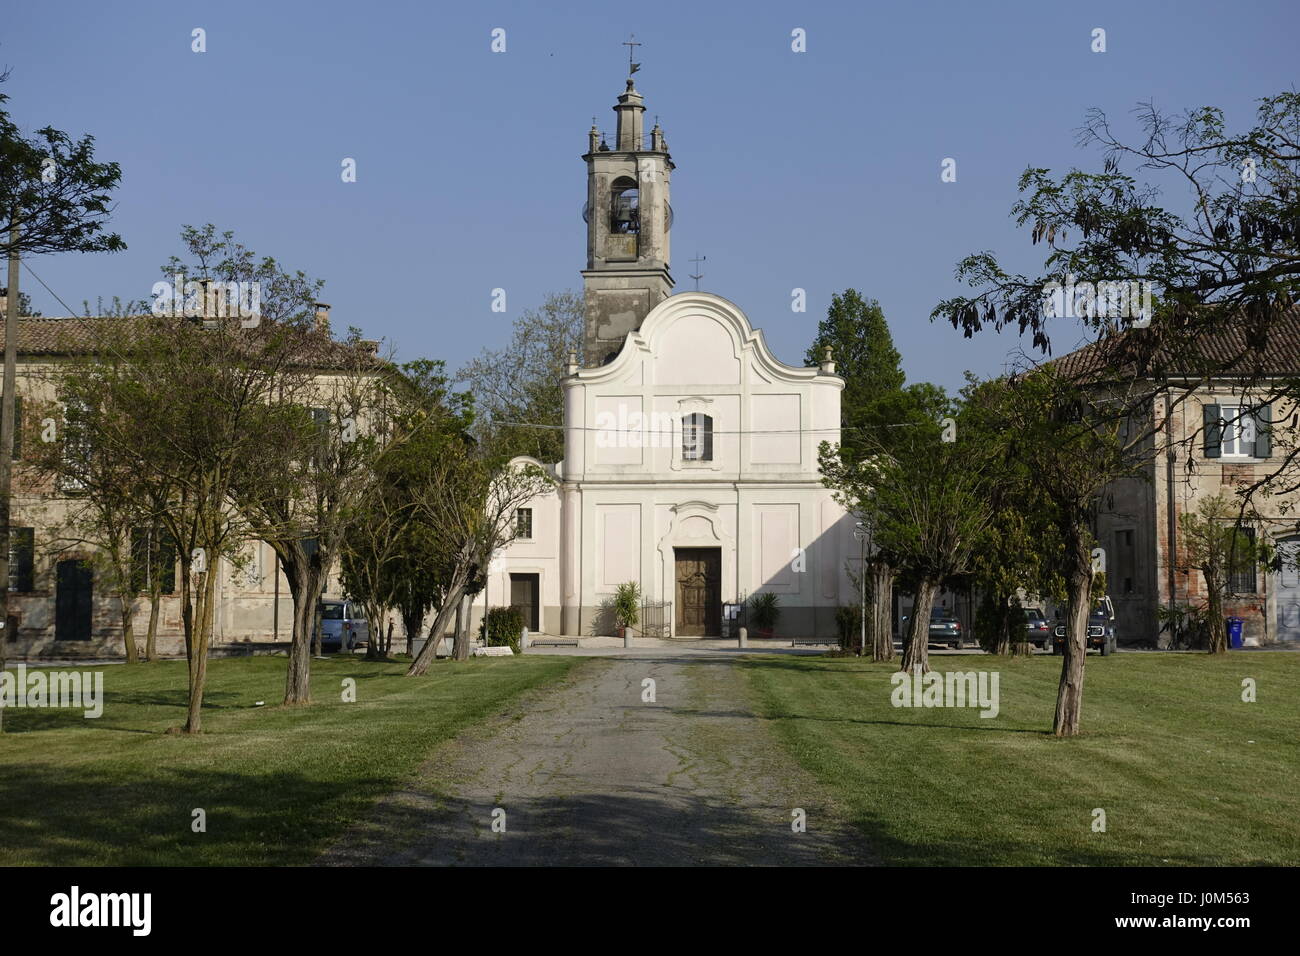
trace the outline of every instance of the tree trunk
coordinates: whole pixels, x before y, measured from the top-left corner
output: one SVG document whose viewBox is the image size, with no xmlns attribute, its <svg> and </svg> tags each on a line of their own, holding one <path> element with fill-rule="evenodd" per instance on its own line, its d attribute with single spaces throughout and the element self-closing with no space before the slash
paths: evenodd
<svg viewBox="0 0 1300 956">
<path fill-rule="evenodd" d="M 365 660 L 383 660 L 387 655 L 383 630 L 383 622 L 384 614 L 377 609 L 377 613 L 373 615 L 368 610 L 367 614 L 368 624 L 370 628 Z M 389 630 L 391 635 L 391 624 Z"/>
<path fill-rule="evenodd" d="M 1227 583 L 1213 569 L 1202 569 L 1205 576 L 1207 588 L 1208 640 L 1208 654 L 1226 654 L 1228 649 L 1227 624 L 1223 611 L 1223 594 Z"/>
<path fill-rule="evenodd" d="M 413 641 L 419 630 L 422 622 L 422 614 L 419 618 L 405 610 L 402 613 L 403 626 L 406 638 L 406 654 L 413 657 Z"/>
<path fill-rule="evenodd" d="M 157 646 L 157 636 L 160 614 L 161 592 L 156 590 L 151 592 L 150 599 L 151 604 L 145 650 L 145 661 L 158 661 Z"/>
<path fill-rule="evenodd" d="M 1074 736 L 1079 734 L 1086 653 L 1087 630 L 1092 604 L 1093 573 L 1090 553 L 1084 540 L 1076 533 L 1067 545 L 1072 565 L 1067 575 L 1066 585 L 1068 605 L 1063 649 L 1064 653 L 1054 720 L 1053 733 L 1059 737 Z"/>
<path fill-rule="evenodd" d="M 313 650 L 314 610 L 302 602 L 294 600 L 293 607 L 292 635 L 289 662 L 286 678 L 286 689 L 283 703 L 287 706 L 311 704 L 310 675 L 310 666 Z"/>
<path fill-rule="evenodd" d="M 1027 620 L 1025 612 L 1018 600 L 1012 603 L 1012 596 L 1008 595 L 1004 603 L 1004 626 L 1003 631 L 1009 652 L 1014 656 L 1031 656 L 1033 652 L 1026 624 Z"/>
<path fill-rule="evenodd" d="M 293 606 L 293 622 L 289 665 L 286 678 L 285 706 L 306 705 L 312 703 L 310 681 L 310 660 L 320 653 L 320 628 L 317 620 L 321 596 L 325 583 L 325 573 L 310 560 L 298 561 L 288 558 L 281 563 L 290 587 Z"/>
<path fill-rule="evenodd" d="M 428 668 L 435 657 L 437 647 L 447 623 L 455 613 L 460 604 L 465 582 L 466 575 L 458 572 L 453 579 L 453 585 L 445 597 L 432 625 L 424 647 L 408 669 L 406 676 L 421 676 L 427 673 Z"/>
<path fill-rule="evenodd" d="M 1007 655 L 1011 649 L 1011 641 L 1009 631 L 1009 618 L 1008 595 L 999 594 L 994 596 L 995 618 L 995 639 L 992 653 L 999 655 Z"/>
<path fill-rule="evenodd" d="M 911 617 L 908 623 L 908 630 L 903 657 L 900 669 L 909 673 L 918 670 L 922 673 L 928 673 L 930 669 L 928 654 L 929 621 L 934 599 L 939 589 L 938 582 L 923 577 L 917 588 Z"/>
<path fill-rule="evenodd" d="M 868 632 L 871 639 L 873 661 L 888 661 L 893 659 L 893 586 L 895 575 L 894 569 L 882 560 L 872 564 L 870 574 Z"/>
<path fill-rule="evenodd" d="M 123 633 L 123 637 L 126 660 L 128 664 L 138 663 L 139 656 L 135 641 L 133 622 L 133 595 L 119 593 L 120 611 Z"/>
<path fill-rule="evenodd" d="M 472 599 L 470 595 L 462 595 L 460 602 L 462 610 L 458 617 L 458 627 L 454 647 L 454 660 L 459 661 L 466 661 L 469 657 L 470 635 L 470 620 L 472 605 Z"/>
<path fill-rule="evenodd" d="M 213 619 L 212 606 L 215 594 L 215 575 L 210 569 L 199 573 L 201 579 L 197 589 L 197 606 L 190 612 L 192 637 L 188 641 L 190 653 L 190 686 L 187 719 L 184 730 L 188 734 L 202 733 L 201 711 L 206 677 L 207 658 L 210 641 L 211 624 Z"/>
</svg>

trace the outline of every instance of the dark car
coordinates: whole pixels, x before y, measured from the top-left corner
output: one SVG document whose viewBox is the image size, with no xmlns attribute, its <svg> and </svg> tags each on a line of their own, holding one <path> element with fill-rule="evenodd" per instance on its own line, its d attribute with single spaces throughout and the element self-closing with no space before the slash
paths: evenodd
<svg viewBox="0 0 1300 956">
<path fill-rule="evenodd" d="M 959 649 L 962 645 L 962 628 L 960 623 L 952 612 L 945 608 L 937 607 L 931 610 L 928 632 L 929 643 L 946 644 L 953 649 Z"/>
<path fill-rule="evenodd" d="M 1028 642 L 1048 653 L 1053 652 L 1053 627 L 1041 609 L 1035 608 L 1024 609 Z"/>
<path fill-rule="evenodd" d="M 1102 656 L 1109 656 L 1117 651 L 1117 635 L 1114 623 L 1115 618 L 1113 604 L 1108 596 L 1102 598 L 1092 609 L 1088 621 L 1085 648 L 1098 650 Z M 1065 625 L 1062 621 L 1056 625 L 1054 632 L 1056 653 L 1064 654 Z"/>
</svg>

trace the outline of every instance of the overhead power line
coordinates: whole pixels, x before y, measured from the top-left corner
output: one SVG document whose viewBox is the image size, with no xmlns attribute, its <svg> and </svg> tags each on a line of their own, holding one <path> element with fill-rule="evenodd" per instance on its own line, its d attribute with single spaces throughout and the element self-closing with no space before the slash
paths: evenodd
<svg viewBox="0 0 1300 956">
<path fill-rule="evenodd" d="M 62 307 L 68 311 L 68 315 L 75 317 L 76 313 L 58 296 L 31 268 L 25 260 L 21 263 L 27 270 L 46 290 L 51 295 L 57 300 Z"/>
<path fill-rule="evenodd" d="M 908 422 L 906 423 L 890 423 L 873 426 L 845 426 L 836 428 L 757 430 L 748 429 L 740 430 L 710 430 L 712 435 L 729 434 L 743 434 L 764 436 L 788 434 L 812 434 L 851 431 L 866 431 L 876 428 L 896 428 L 917 427 L 930 423 Z M 601 427 L 597 426 L 572 426 L 492 420 L 492 424 L 504 426 L 530 428 L 544 430 L 614 432 L 635 432 L 649 434 L 674 434 L 680 429 L 653 429 L 630 426 Z"/>
</svg>

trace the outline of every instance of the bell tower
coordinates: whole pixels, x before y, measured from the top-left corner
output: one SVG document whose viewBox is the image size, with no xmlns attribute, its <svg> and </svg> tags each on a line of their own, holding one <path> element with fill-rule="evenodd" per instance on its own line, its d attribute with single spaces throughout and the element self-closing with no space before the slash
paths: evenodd
<svg viewBox="0 0 1300 956">
<path fill-rule="evenodd" d="M 589 132 L 589 150 L 583 157 L 587 165 L 588 193 L 583 215 L 587 225 L 587 264 L 583 274 L 585 319 L 582 363 L 588 367 L 601 365 L 620 350 L 627 335 L 638 328 L 648 312 L 671 294 L 674 283 L 669 270 L 669 235 L 673 216 L 669 200 L 671 172 L 674 168 L 659 124 L 644 134 L 644 102 L 630 75 L 615 107 L 617 123 L 613 144 L 594 124 Z"/>
</svg>

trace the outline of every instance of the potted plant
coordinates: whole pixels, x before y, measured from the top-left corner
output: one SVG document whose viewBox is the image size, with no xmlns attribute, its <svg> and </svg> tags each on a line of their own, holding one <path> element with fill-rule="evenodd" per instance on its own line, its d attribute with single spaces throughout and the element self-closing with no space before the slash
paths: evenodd
<svg viewBox="0 0 1300 956">
<path fill-rule="evenodd" d="M 626 634 L 627 628 L 635 626 L 638 622 L 641 596 L 639 586 L 636 582 L 630 581 L 618 585 L 612 604 L 612 608 L 618 636 L 626 641 Z"/>
<path fill-rule="evenodd" d="M 774 592 L 760 592 L 751 596 L 748 602 L 749 606 L 749 619 L 754 628 L 755 636 L 763 638 L 771 638 L 780 613 L 779 598 Z"/>
</svg>

